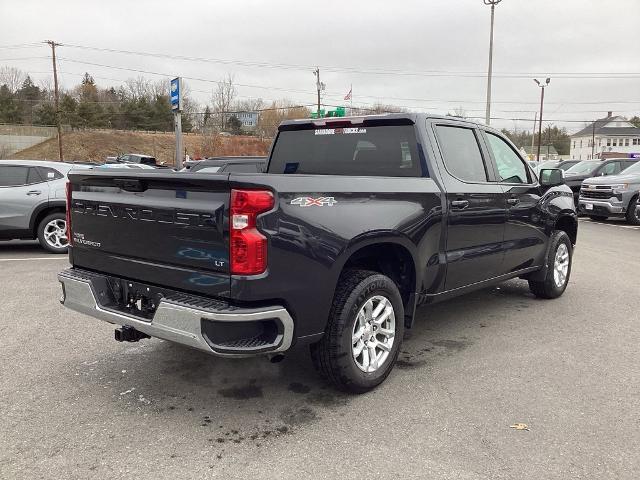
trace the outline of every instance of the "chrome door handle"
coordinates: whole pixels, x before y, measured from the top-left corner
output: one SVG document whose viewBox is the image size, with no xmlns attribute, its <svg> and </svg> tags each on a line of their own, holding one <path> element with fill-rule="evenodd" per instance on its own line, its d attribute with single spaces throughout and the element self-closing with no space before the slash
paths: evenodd
<svg viewBox="0 0 640 480">
<path fill-rule="evenodd" d="M 507 198 L 507 203 L 512 206 L 514 206 L 518 204 L 520 202 L 518 198 L 509 198 L 508 200 Z"/>
<path fill-rule="evenodd" d="M 39 195 L 43 192 L 39 190 L 32 190 L 27 192 L 27 195 L 31 196 L 35 195 Z"/>
<path fill-rule="evenodd" d="M 469 201 L 465 200 L 456 200 L 451 202 L 451 205 L 452 209 L 462 210 L 463 209 L 467 208 L 469 205 Z"/>
</svg>

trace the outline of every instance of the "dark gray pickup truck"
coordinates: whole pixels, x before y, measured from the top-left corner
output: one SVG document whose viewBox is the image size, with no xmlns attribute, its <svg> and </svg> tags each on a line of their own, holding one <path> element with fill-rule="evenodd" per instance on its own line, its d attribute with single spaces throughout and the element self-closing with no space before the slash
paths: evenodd
<svg viewBox="0 0 640 480">
<path fill-rule="evenodd" d="M 318 370 L 339 388 L 360 393 L 380 384 L 392 370 L 402 343 L 404 329 L 412 326 L 417 308 L 516 277 L 525 278 L 536 297 L 558 298 L 567 287 L 578 226 L 571 190 L 564 185 L 560 170 L 542 170 L 539 181 L 513 146 L 499 131 L 453 118 L 406 114 L 351 118 L 288 121 L 281 124 L 271 152 L 266 173 L 211 174 L 158 171 L 82 171 L 71 173 L 68 191 L 71 268 L 60 273 L 64 306 L 117 325 L 116 340 L 134 341 L 151 336 L 173 341 L 216 355 L 233 357 L 266 353 L 276 359 L 294 345 L 308 345 Z"/>
</svg>

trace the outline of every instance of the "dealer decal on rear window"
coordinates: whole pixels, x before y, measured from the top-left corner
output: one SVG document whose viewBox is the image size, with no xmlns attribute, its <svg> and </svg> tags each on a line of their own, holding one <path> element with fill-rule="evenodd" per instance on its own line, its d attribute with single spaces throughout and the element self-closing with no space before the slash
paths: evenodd
<svg viewBox="0 0 640 480">
<path fill-rule="evenodd" d="M 362 134 L 366 133 L 366 128 L 350 127 L 352 128 L 346 128 L 324 129 L 315 129 L 315 135 L 323 135 L 346 134 Z"/>
</svg>

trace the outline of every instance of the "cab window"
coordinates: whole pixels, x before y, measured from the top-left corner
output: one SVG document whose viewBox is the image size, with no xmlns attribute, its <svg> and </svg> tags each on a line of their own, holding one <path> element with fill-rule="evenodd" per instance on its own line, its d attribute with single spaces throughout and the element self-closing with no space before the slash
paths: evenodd
<svg viewBox="0 0 640 480">
<path fill-rule="evenodd" d="M 491 133 L 486 132 L 486 136 L 488 140 L 489 148 L 495 160 L 498 171 L 499 181 L 507 183 L 520 183 L 525 184 L 530 182 L 526 165 L 517 153 L 501 138 Z"/>
<path fill-rule="evenodd" d="M 443 125 L 438 125 L 436 128 L 438 142 L 442 155 L 445 166 L 451 175 L 465 182 L 487 182 L 487 173 L 475 133 L 472 129 L 462 127 Z"/>
<path fill-rule="evenodd" d="M 0 166 L 0 187 L 15 186 L 19 186 L 28 184 L 29 167 L 23 166 Z"/>
<path fill-rule="evenodd" d="M 604 176 L 616 174 L 620 172 L 620 167 L 619 162 L 610 162 L 603 166 L 600 172 L 600 175 Z"/>
</svg>

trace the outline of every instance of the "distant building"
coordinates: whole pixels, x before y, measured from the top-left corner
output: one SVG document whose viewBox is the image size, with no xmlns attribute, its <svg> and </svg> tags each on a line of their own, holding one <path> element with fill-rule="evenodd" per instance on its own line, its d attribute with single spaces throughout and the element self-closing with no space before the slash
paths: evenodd
<svg viewBox="0 0 640 480">
<path fill-rule="evenodd" d="M 588 160 L 592 158 L 599 158 L 615 156 L 627 157 L 636 154 L 640 155 L 640 129 L 620 116 L 613 116 L 612 112 L 608 112 L 607 117 L 594 121 L 586 127 L 570 136 L 571 140 L 570 147 L 570 158 L 577 160 Z"/>
<path fill-rule="evenodd" d="M 549 144 L 550 145 L 541 145 L 540 150 L 540 161 L 553 160 L 559 160 L 560 156 L 554 146 Z M 533 148 L 529 145 L 527 146 L 521 147 L 520 151 L 523 155 L 527 156 L 530 160 L 537 160 L 537 150 L 538 146 L 534 144 Z"/>
<path fill-rule="evenodd" d="M 226 121 L 232 117 L 236 117 L 241 123 L 243 128 L 253 128 L 257 127 L 258 121 L 258 113 L 251 111 L 244 111 L 242 112 L 238 112 L 226 115 Z"/>
</svg>

